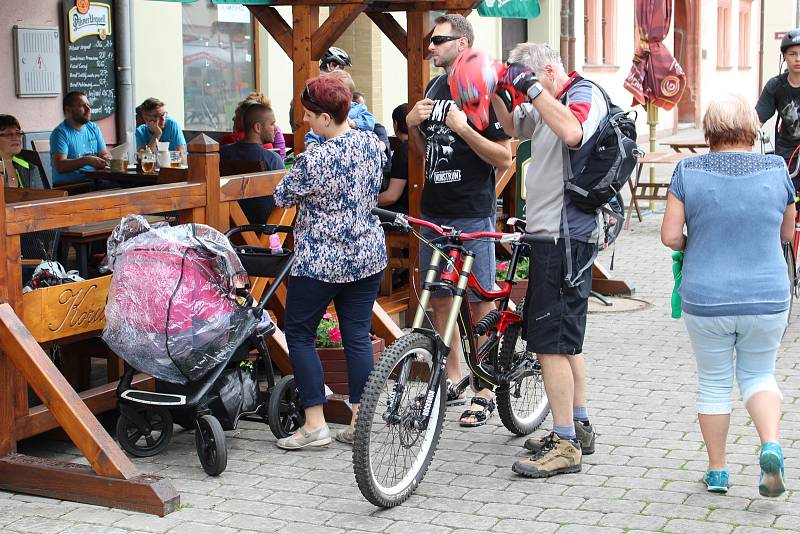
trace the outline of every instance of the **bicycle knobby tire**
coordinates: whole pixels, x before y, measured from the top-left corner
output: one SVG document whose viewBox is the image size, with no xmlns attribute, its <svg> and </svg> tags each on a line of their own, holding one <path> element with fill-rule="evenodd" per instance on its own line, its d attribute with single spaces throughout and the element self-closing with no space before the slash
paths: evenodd
<svg viewBox="0 0 800 534">
<path fill-rule="evenodd" d="M 419 399 L 427 391 L 427 383 L 433 368 L 434 342 L 424 334 L 412 333 L 399 338 L 386 349 L 368 379 L 362 398 L 355 431 L 353 451 L 353 462 L 355 477 L 361 492 L 368 501 L 377 506 L 387 508 L 399 505 L 410 497 L 424 477 L 431 462 L 440 436 L 444 419 L 446 393 L 444 375 L 440 383 L 426 429 L 421 431 L 410 424 L 411 417 L 423 406 Z M 402 397 L 397 413 L 399 422 L 388 423 L 384 416 L 393 397 L 399 390 Z M 389 468 L 382 462 L 395 462 Z M 399 381 L 402 387 L 395 387 Z"/>
<path fill-rule="evenodd" d="M 550 411 L 549 404 L 544 388 L 543 378 L 537 361 L 529 362 L 536 370 L 532 376 L 527 376 L 522 379 L 521 383 L 513 382 L 506 388 L 499 388 L 496 395 L 496 402 L 500 418 L 506 428 L 511 432 L 520 436 L 529 434 L 537 429 L 545 419 Z M 520 358 L 524 354 L 528 357 L 533 357 L 524 351 L 520 351 L 518 345 L 526 343 L 521 338 L 523 324 L 513 324 L 507 328 L 499 350 L 498 359 L 499 368 L 508 373 L 520 365 Z M 524 298 L 517 307 L 517 313 L 523 315 Z"/>
</svg>

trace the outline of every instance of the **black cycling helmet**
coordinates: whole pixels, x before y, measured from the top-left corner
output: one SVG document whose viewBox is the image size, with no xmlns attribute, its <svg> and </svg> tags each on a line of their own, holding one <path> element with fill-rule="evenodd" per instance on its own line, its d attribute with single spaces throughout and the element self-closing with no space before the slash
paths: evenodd
<svg viewBox="0 0 800 534">
<path fill-rule="evenodd" d="M 321 69 L 330 64 L 335 64 L 342 67 L 349 66 L 353 66 L 350 57 L 343 49 L 336 47 L 330 47 L 320 59 L 320 67 Z"/>
<path fill-rule="evenodd" d="M 800 45 L 800 27 L 789 31 L 784 35 L 781 41 L 780 48 L 781 53 L 784 54 L 787 49 L 793 46 Z"/>
</svg>

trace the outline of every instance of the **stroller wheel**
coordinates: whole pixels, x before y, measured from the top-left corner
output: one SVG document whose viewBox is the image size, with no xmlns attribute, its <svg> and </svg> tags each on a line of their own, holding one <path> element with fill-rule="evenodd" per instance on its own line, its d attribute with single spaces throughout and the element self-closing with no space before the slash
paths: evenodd
<svg viewBox="0 0 800 534">
<path fill-rule="evenodd" d="M 163 451 L 170 442 L 173 432 L 173 421 L 170 412 L 164 407 L 152 405 L 141 405 L 127 404 L 120 407 L 120 415 L 117 421 L 116 430 L 116 436 L 122 448 L 131 455 L 138 457 L 147 457 L 156 455 Z"/>
<path fill-rule="evenodd" d="M 202 466 L 205 472 L 211 476 L 218 476 L 227 468 L 227 454 L 225 434 L 219 421 L 212 415 L 206 414 L 196 420 L 195 438 L 196 450 Z"/>
<path fill-rule="evenodd" d="M 276 438 L 284 438 L 290 436 L 304 425 L 305 420 L 304 411 L 293 375 L 287 375 L 280 379 L 275 385 L 269 396 L 268 421 L 270 428 Z"/>
</svg>

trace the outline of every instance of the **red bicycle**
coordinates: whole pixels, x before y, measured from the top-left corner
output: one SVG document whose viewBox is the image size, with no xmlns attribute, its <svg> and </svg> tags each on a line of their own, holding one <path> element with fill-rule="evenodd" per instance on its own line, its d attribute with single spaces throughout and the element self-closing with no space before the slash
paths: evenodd
<svg viewBox="0 0 800 534">
<path fill-rule="evenodd" d="M 534 237 L 520 232 L 510 234 L 495 232 L 462 233 L 459 229 L 438 226 L 427 221 L 376 208 L 372 212 L 382 220 L 415 234 L 423 243 L 434 248 L 419 300 L 411 331 L 398 339 L 388 347 L 369 377 L 362 398 L 354 439 L 353 458 L 355 476 L 363 496 L 376 506 L 389 507 L 399 505 L 411 495 L 422 480 L 433 457 L 443 425 L 446 394 L 446 363 L 454 334 L 460 335 L 466 361 L 472 375 L 494 386 L 499 415 L 506 428 L 518 435 L 526 435 L 539 427 L 549 412 L 549 404 L 544 390 L 541 369 L 537 355 L 526 350 L 526 342 L 521 338 L 523 301 L 514 312 L 509 309 L 509 298 L 519 260 L 534 242 L 554 242 L 553 238 Z M 484 289 L 471 272 L 475 254 L 463 248 L 464 241 L 488 239 L 511 244 L 512 254 L 506 279 L 499 290 Z M 444 330 L 440 332 L 428 327 L 427 308 L 432 291 L 445 288 L 454 298 Z M 497 302 L 497 308 L 475 323 L 466 296 L 471 289 L 481 300 Z M 426 226 L 441 236 L 428 242 L 411 225 Z M 524 230 L 524 221 L 515 220 L 514 229 Z M 486 339 L 479 345 L 482 335 Z"/>
<path fill-rule="evenodd" d="M 795 221 L 794 234 L 791 241 L 783 243 L 783 248 L 784 258 L 786 263 L 790 285 L 790 296 L 788 322 L 791 322 L 793 303 L 794 299 L 800 296 L 800 266 L 798 266 L 798 249 L 800 249 L 800 211 L 798 211 Z M 800 173 L 800 156 L 798 156 L 799 145 L 794 151 L 787 164 L 790 177 L 793 181 Z M 774 154 L 774 149 L 769 134 L 759 129 L 758 137 L 762 154 Z M 776 136 L 779 127 L 776 124 Z"/>
</svg>

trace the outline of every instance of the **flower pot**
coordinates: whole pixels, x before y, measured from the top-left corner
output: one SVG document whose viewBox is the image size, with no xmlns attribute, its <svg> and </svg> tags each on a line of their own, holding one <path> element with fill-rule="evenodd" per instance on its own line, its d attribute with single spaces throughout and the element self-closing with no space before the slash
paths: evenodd
<svg viewBox="0 0 800 534">
<path fill-rule="evenodd" d="M 346 395 L 349 393 L 346 358 L 343 347 L 337 347 L 333 348 L 317 348 L 323 368 L 324 378 L 324 382 L 335 393 Z M 385 343 L 382 338 L 372 337 L 372 349 L 374 360 L 376 363 L 385 348 Z"/>
<path fill-rule="evenodd" d="M 517 280 L 512 287 L 510 295 L 511 300 L 516 304 L 519 304 L 521 300 L 525 297 L 528 287 L 528 280 Z"/>
</svg>

